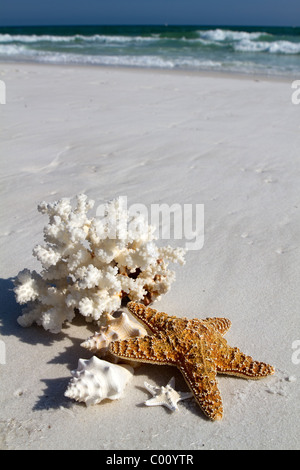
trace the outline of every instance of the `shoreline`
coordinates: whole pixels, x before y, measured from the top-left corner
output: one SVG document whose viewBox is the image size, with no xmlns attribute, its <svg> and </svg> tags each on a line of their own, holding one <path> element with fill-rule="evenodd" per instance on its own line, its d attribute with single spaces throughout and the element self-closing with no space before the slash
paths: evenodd
<svg viewBox="0 0 300 470">
<path fill-rule="evenodd" d="M 137 72 L 161 73 L 165 75 L 172 75 L 197 76 L 207 78 L 239 79 L 243 80 L 262 81 L 285 83 L 291 83 L 295 80 L 299 79 L 299 77 L 288 77 L 284 75 L 272 75 L 256 73 L 254 74 L 250 74 L 239 72 L 230 72 L 210 70 L 173 69 L 154 67 L 148 67 L 112 65 L 89 64 L 73 63 L 52 63 L 29 61 L 0 61 L 0 67 L 7 65 L 13 66 L 18 64 L 22 66 L 41 66 L 73 68 L 72 67 L 83 69 L 96 69 L 112 71 L 119 71 Z"/>
</svg>

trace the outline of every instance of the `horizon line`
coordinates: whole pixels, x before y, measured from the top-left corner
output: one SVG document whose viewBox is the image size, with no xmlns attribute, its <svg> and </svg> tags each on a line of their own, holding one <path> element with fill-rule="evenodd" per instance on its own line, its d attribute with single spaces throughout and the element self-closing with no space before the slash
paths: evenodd
<svg viewBox="0 0 300 470">
<path fill-rule="evenodd" d="M 8 25 L 1 25 L 0 23 L 0 28 L 19 28 L 26 27 L 30 28 L 39 27 L 144 27 L 198 27 L 217 27 L 221 28 L 225 27 L 244 28 L 253 28 L 257 27 L 262 28 L 299 28 L 300 24 L 298 25 L 277 25 L 255 24 L 248 25 L 244 24 L 204 24 L 196 24 L 158 23 L 149 24 L 143 23 L 136 23 L 112 24 L 97 24 L 65 24 L 30 24 Z"/>
</svg>

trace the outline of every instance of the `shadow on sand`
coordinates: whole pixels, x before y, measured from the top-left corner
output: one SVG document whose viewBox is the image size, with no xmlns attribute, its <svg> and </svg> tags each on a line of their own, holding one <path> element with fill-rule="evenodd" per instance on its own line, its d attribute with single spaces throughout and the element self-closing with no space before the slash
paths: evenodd
<svg viewBox="0 0 300 470">
<path fill-rule="evenodd" d="M 15 299 L 14 289 L 14 278 L 0 279 L 0 337 L 5 341 L 5 337 L 13 336 L 18 339 L 21 343 L 50 347 L 56 343 L 67 338 L 70 345 L 64 347 L 64 349 L 51 359 L 48 364 L 64 364 L 71 370 L 77 367 L 78 358 L 88 358 L 92 355 L 86 350 L 80 346 L 82 339 L 72 337 L 70 333 L 71 327 L 66 325 L 61 333 L 57 334 L 53 334 L 34 324 L 28 328 L 24 328 L 18 324 L 17 319 L 22 313 L 22 306 L 17 303 Z M 40 379 L 46 386 L 44 393 L 38 400 L 33 409 L 37 410 L 53 408 L 59 408 L 60 406 L 69 407 L 72 402 L 68 399 L 64 397 L 64 392 L 71 377 L 71 374 L 68 378 L 62 377 L 51 379 Z M 86 331 L 89 327 L 83 318 L 78 315 L 72 323 L 78 326 L 84 326 Z M 91 335 L 95 328 L 90 327 Z M 38 361 L 39 349 L 36 349 Z"/>
<path fill-rule="evenodd" d="M 36 325 L 26 328 L 21 327 L 16 320 L 22 313 L 22 307 L 16 302 L 13 290 L 14 286 L 14 278 L 0 279 L 0 334 L 2 337 L 9 336 L 15 336 L 22 342 L 33 345 L 41 344 L 44 346 L 49 347 L 58 341 L 62 341 L 67 337 L 71 345 L 66 347 L 49 361 L 50 364 L 62 364 L 67 365 L 70 371 L 77 367 L 78 359 L 81 358 L 89 359 L 92 354 L 80 346 L 82 339 L 72 337 L 68 332 L 71 327 L 65 326 L 62 332 L 58 334 L 53 334 Z M 71 377 L 71 375 L 67 377 L 58 377 L 54 379 L 40 379 L 46 385 L 43 394 L 38 399 L 33 408 L 34 411 L 64 408 L 69 408 L 73 406 L 74 402 L 63 396 Z M 149 364 L 142 364 L 141 367 L 135 369 L 135 376 L 147 375 L 147 381 L 160 386 L 165 386 L 172 376 L 175 376 L 177 390 L 188 391 L 188 388 L 181 374 L 175 367 L 167 366 L 157 366 Z M 77 315 L 71 323 L 79 327 L 82 326 L 93 334 L 96 327 L 90 324 L 88 325 L 82 316 Z M 179 404 L 193 413 L 199 415 L 199 409 L 193 399 L 189 399 Z M 150 396 L 146 389 L 139 387 L 137 388 L 145 392 L 145 402 Z M 138 405 L 138 407 L 145 406 L 143 402 Z M 169 410 L 165 409 L 166 413 L 171 413 Z M 79 403 L 78 406 L 86 406 Z"/>
</svg>

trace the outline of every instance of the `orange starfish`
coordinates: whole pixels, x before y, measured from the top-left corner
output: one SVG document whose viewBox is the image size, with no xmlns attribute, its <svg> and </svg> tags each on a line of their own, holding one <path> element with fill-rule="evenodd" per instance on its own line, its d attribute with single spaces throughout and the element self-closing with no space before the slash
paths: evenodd
<svg viewBox="0 0 300 470">
<path fill-rule="evenodd" d="M 176 366 L 182 373 L 196 400 L 205 414 L 212 420 L 222 419 L 223 413 L 222 401 L 216 379 L 216 373 L 229 374 L 250 379 L 258 379 L 274 373 L 275 369 L 266 363 L 254 361 L 251 357 L 244 354 L 237 348 L 233 348 L 229 346 L 223 336 L 231 326 L 230 320 L 223 318 L 192 319 L 180 318 L 156 311 L 156 310 L 134 302 L 129 302 L 127 306 L 131 313 L 140 320 L 152 331 L 153 335 L 128 339 L 113 342 L 109 345 L 111 353 L 122 358 L 142 362 Z"/>
</svg>

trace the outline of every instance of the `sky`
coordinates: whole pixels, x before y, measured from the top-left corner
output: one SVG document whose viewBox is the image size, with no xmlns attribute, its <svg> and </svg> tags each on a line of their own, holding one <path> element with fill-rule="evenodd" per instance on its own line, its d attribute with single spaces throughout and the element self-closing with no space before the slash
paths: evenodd
<svg viewBox="0 0 300 470">
<path fill-rule="evenodd" d="M 217 25 L 290 26 L 300 26 L 300 0 L 52 0 L 48 2 L 41 0 L 0 0 L 0 26 L 46 25 L 89 24 L 178 24 Z"/>
</svg>

